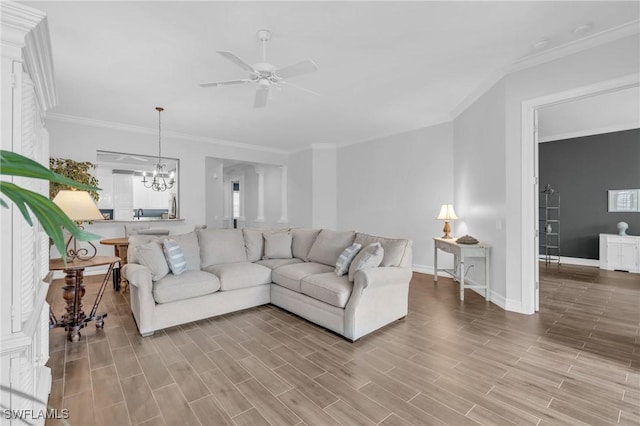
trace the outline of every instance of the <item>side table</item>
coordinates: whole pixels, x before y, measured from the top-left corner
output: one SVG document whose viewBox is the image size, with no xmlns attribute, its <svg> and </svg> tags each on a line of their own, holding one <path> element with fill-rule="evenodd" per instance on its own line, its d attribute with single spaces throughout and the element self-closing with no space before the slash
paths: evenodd
<svg viewBox="0 0 640 426">
<path fill-rule="evenodd" d="M 50 328 L 63 327 L 68 331 L 68 338 L 71 342 L 75 342 L 79 341 L 81 336 L 80 329 L 84 328 L 91 321 L 96 321 L 96 327 L 101 329 L 104 325 L 104 318 L 107 317 L 107 313 L 97 314 L 96 312 L 103 295 L 105 287 L 113 270 L 115 264 L 120 262 L 120 258 L 116 257 L 98 256 L 88 260 L 81 260 L 69 261 L 65 264 L 61 259 L 51 259 L 49 263 L 49 267 L 51 271 L 61 270 L 65 272 L 65 283 L 63 296 L 66 302 L 66 313 L 64 313 L 59 321 L 50 310 Z M 91 311 L 88 316 L 84 313 L 83 309 L 82 299 L 85 293 L 85 287 L 83 283 L 84 270 L 88 267 L 101 266 L 108 265 L 109 267 L 95 300 Z"/>
<path fill-rule="evenodd" d="M 115 256 L 120 258 L 119 267 L 114 268 L 113 273 L 113 280 L 114 290 L 118 291 L 122 285 L 123 292 L 126 291 L 127 285 L 127 281 L 123 279 L 121 275 L 120 270 L 127 262 L 127 255 L 129 242 L 128 237 L 119 237 L 117 238 L 104 239 L 100 241 L 100 244 L 106 245 L 110 245 L 114 246 L 114 250 Z"/>
<path fill-rule="evenodd" d="M 470 245 L 458 244 L 455 239 L 434 238 L 434 282 L 437 282 L 439 270 L 447 273 L 453 277 L 455 281 L 458 281 L 460 286 L 459 291 L 461 301 L 464 301 L 464 288 L 479 289 L 484 289 L 486 301 L 490 301 L 490 282 L 489 278 L 490 256 L 490 246 L 486 244 L 481 243 Z M 471 285 L 465 284 L 465 258 L 484 258 L 485 268 L 485 285 Z M 438 268 L 438 249 L 454 255 L 454 270 Z"/>
</svg>

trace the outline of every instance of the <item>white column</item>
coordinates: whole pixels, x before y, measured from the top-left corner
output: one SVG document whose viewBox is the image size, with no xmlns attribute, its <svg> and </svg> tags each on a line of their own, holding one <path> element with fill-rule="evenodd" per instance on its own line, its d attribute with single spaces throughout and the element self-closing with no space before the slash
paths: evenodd
<svg viewBox="0 0 640 426">
<path fill-rule="evenodd" d="M 287 191 L 288 185 L 288 170 L 287 166 L 280 166 L 281 174 L 281 216 L 278 222 L 284 224 L 288 223 L 288 209 L 287 211 L 288 203 L 288 195 Z"/>
<path fill-rule="evenodd" d="M 263 167 L 256 167 L 256 171 L 258 178 L 258 182 L 257 195 L 258 199 L 257 212 L 257 216 L 254 222 L 260 223 L 265 221 L 264 214 L 264 175 L 265 173 Z"/>
</svg>

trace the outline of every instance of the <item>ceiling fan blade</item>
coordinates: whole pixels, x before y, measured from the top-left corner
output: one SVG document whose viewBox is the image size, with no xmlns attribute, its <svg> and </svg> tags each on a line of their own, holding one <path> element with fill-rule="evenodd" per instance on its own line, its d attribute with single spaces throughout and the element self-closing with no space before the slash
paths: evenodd
<svg viewBox="0 0 640 426">
<path fill-rule="evenodd" d="M 241 83 L 251 82 L 255 80 L 247 79 L 237 79 L 239 80 L 235 80 L 216 82 L 200 84 L 201 87 L 209 87 L 226 85 L 243 84 Z"/>
<path fill-rule="evenodd" d="M 266 106 L 267 100 L 269 93 L 269 87 L 267 86 L 259 86 L 256 92 L 255 98 L 254 101 L 254 108 L 262 108 Z"/>
<path fill-rule="evenodd" d="M 260 75 L 258 71 L 256 70 L 250 65 L 231 52 L 223 51 L 217 51 L 217 53 L 224 57 L 228 60 L 234 63 L 252 74 L 256 75 Z"/>
<path fill-rule="evenodd" d="M 322 96 L 320 94 L 316 92 L 311 90 L 283 80 L 278 83 L 293 87 L 299 90 L 318 96 Z"/>
<path fill-rule="evenodd" d="M 308 59 L 297 63 L 281 68 L 276 71 L 276 75 L 281 78 L 287 78 L 305 74 L 317 71 L 318 70 L 317 66 L 312 60 Z"/>
</svg>

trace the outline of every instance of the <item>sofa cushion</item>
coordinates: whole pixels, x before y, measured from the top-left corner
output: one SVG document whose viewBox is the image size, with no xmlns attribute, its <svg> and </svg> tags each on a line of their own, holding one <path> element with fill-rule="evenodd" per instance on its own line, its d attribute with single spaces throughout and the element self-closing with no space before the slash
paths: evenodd
<svg viewBox="0 0 640 426">
<path fill-rule="evenodd" d="M 197 297 L 216 292 L 220 289 L 220 280 L 215 275 L 202 271 L 187 270 L 178 276 L 169 274 L 160 280 L 154 283 L 152 289 L 154 298 L 157 303 L 166 303 L 186 299 Z"/>
<path fill-rule="evenodd" d="M 283 231 L 285 232 L 263 233 L 264 241 L 264 259 L 288 259 L 292 258 L 292 236 L 291 231 Z"/>
<path fill-rule="evenodd" d="M 165 239 L 163 242 L 163 251 L 169 268 L 174 275 L 179 275 L 186 270 L 186 262 L 184 254 L 182 249 L 179 244 L 175 241 L 171 239 Z"/>
<path fill-rule="evenodd" d="M 186 269 L 191 270 L 200 270 L 200 249 L 196 232 L 190 232 L 183 234 L 175 234 L 164 238 L 169 238 L 175 241 L 182 249 L 186 262 Z"/>
<path fill-rule="evenodd" d="M 201 269 L 216 265 L 228 263 L 245 262 L 247 259 L 243 235 L 241 229 L 205 229 L 197 231 L 200 249 Z"/>
<path fill-rule="evenodd" d="M 364 247 L 353 260 L 349 268 L 348 279 L 352 282 L 354 281 L 356 272 L 363 269 L 374 268 L 379 267 L 384 256 L 384 250 L 379 242 L 375 242 Z"/>
<path fill-rule="evenodd" d="M 140 263 L 137 254 L 137 247 L 141 245 L 145 244 L 151 241 L 161 241 L 158 237 L 150 235 L 133 235 L 128 237 L 128 241 L 127 260 L 128 263 Z"/>
<path fill-rule="evenodd" d="M 302 263 L 303 261 L 297 258 L 293 258 L 289 259 L 273 259 L 261 260 L 255 263 L 268 267 L 273 270 L 278 268 L 282 266 L 297 263 Z"/>
<path fill-rule="evenodd" d="M 158 281 L 170 272 L 162 247 L 162 245 L 159 241 L 155 240 L 144 244 L 136 246 L 136 253 L 139 263 L 149 269 L 151 273 L 152 281 Z"/>
<path fill-rule="evenodd" d="M 306 262 L 308 259 L 308 254 L 320 231 L 316 229 L 305 229 L 294 228 L 292 231 L 292 253 L 293 257 L 301 259 Z"/>
<path fill-rule="evenodd" d="M 351 263 L 358 253 L 362 247 L 359 243 L 354 243 L 343 251 L 338 258 L 336 262 L 335 271 L 336 275 L 342 276 L 348 273 L 349 267 Z"/>
<path fill-rule="evenodd" d="M 364 247 L 372 243 L 379 242 L 384 250 L 384 257 L 380 266 L 386 267 L 387 266 L 400 266 L 403 257 L 410 241 L 406 239 L 395 239 L 376 236 L 358 232 L 356 234 L 354 242 L 359 243 Z"/>
<path fill-rule="evenodd" d="M 263 231 L 262 229 L 248 228 L 242 228 L 246 253 L 247 261 L 251 262 L 255 262 L 261 259 L 264 255 L 264 248 Z"/>
<path fill-rule="evenodd" d="M 345 248 L 349 247 L 354 241 L 355 231 L 345 231 L 341 232 L 325 229 L 323 229 L 319 234 L 313 244 L 308 255 L 308 260 L 315 262 L 320 263 L 334 267 L 339 256 Z"/>
<path fill-rule="evenodd" d="M 338 276 L 332 272 L 308 276 L 301 281 L 301 292 L 306 295 L 329 304 L 340 308 L 344 308 L 350 297 L 353 287 L 353 283 L 349 281 L 348 276 Z"/>
<path fill-rule="evenodd" d="M 282 266 L 272 271 L 272 279 L 274 283 L 294 291 L 299 292 L 301 291 L 300 286 L 301 280 L 306 277 L 311 275 L 333 271 L 332 266 L 329 266 L 313 262 L 307 262 L 305 263 L 299 263 Z"/>
<path fill-rule="evenodd" d="M 230 263 L 211 266 L 204 268 L 204 270 L 216 275 L 220 280 L 220 290 L 225 291 L 267 284 L 271 283 L 271 270 L 267 267 L 254 263 L 246 262 L 238 262 L 236 263 Z"/>
</svg>

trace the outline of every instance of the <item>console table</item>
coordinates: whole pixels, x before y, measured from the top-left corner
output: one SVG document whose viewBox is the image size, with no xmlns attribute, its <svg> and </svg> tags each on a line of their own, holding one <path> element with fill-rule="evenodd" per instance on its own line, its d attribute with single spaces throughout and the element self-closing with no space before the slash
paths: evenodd
<svg viewBox="0 0 640 426">
<path fill-rule="evenodd" d="M 104 318 L 107 317 L 107 313 L 97 314 L 97 309 L 102 298 L 105 287 L 116 263 L 120 262 L 120 258 L 116 257 L 98 256 L 88 260 L 81 260 L 69 261 L 65 264 L 61 259 L 51 259 L 49 265 L 51 271 L 61 270 L 65 272 L 65 283 L 63 296 L 66 302 L 66 312 L 59 321 L 50 309 L 49 328 L 64 327 L 68 332 L 68 338 L 71 342 L 75 342 L 79 341 L 81 336 L 80 329 L 84 328 L 91 321 L 96 321 L 96 327 L 101 329 L 104 325 Z M 104 278 L 93 305 L 91 312 L 88 316 L 84 313 L 83 309 L 82 299 L 85 293 L 85 287 L 83 283 L 84 268 L 108 265 L 110 266 Z"/>
<path fill-rule="evenodd" d="M 460 286 L 460 300 L 464 301 L 464 288 L 477 289 L 485 289 L 485 299 L 490 302 L 490 283 L 489 276 L 490 254 L 490 246 L 486 244 L 481 243 L 469 245 L 470 244 L 458 244 L 455 239 L 434 238 L 434 282 L 438 281 L 438 271 L 442 271 L 447 273 L 453 277 L 455 281 L 458 281 Z M 466 258 L 484 258 L 485 270 L 485 285 L 471 285 L 465 284 L 465 278 L 466 272 L 464 267 Z M 454 269 L 438 269 L 438 249 L 454 255 Z"/>
</svg>

